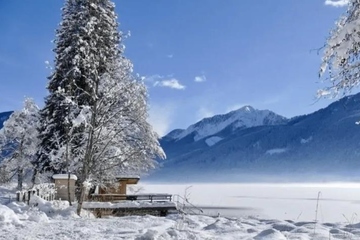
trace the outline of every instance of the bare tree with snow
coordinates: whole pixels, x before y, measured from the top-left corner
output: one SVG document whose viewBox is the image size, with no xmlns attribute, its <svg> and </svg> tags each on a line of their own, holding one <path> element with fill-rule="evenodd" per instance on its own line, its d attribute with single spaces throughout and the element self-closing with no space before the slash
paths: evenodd
<svg viewBox="0 0 360 240">
<path fill-rule="evenodd" d="M 86 149 L 79 151 L 84 153 L 84 160 L 82 163 L 80 177 L 85 183 L 88 180 L 95 184 L 100 184 L 114 180 L 118 174 L 127 172 L 136 173 L 140 173 L 155 167 L 156 163 L 155 158 L 158 157 L 164 158 L 165 155 L 159 144 L 157 134 L 153 131 L 152 127 L 147 121 L 148 116 L 147 101 L 147 91 L 143 82 L 132 75 L 132 64 L 128 59 L 121 57 L 108 64 L 112 65 L 112 71 L 103 75 L 98 87 L 97 95 L 98 99 L 87 114 L 82 117 L 85 130 L 87 142 L 84 146 Z M 86 185 L 83 185 L 82 194 L 79 201 L 78 208 L 78 213 L 80 212 L 85 192 Z"/>
<path fill-rule="evenodd" d="M 26 99 L 24 103 L 24 108 L 19 111 L 15 111 L 5 123 L 3 128 L 0 131 L 0 152 L 2 152 L 5 157 L 1 162 L 1 166 L 5 169 L 10 172 L 11 176 L 16 176 L 18 183 L 18 190 L 22 190 L 24 174 L 33 169 L 32 161 L 33 161 L 37 150 L 38 140 L 39 114 L 39 109 L 32 99 Z"/>
</svg>

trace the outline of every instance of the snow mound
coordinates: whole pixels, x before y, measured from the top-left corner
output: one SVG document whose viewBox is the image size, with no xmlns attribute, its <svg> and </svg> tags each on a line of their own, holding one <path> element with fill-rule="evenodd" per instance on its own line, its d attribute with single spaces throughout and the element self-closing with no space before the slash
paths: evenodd
<svg viewBox="0 0 360 240">
<path fill-rule="evenodd" d="M 360 229 L 360 223 L 355 223 L 357 224 L 352 224 L 346 225 L 347 228 L 351 228 Z"/>
<path fill-rule="evenodd" d="M 14 211 L 6 206 L 2 205 L 0 205 L 0 223 L 20 224 L 21 224 L 19 219 L 17 215 L 16 215 Z"/>
<path fill-rule="evenodd" d="M 47 201 L 35 195 L 31 197 L 30 202 L 30 206 L 32 206 L 36 208 L 41 212 L 45 213 L 46 216 L 50 218 L 57 219 L 62 220 L 60 219 L 65 219 L 80 218 L 76 213 L 76 206 L 78 205 L 74 204 L 73 206 L 69 206 L 69 203 L 66 201 Z M 81 216 L 82 217 L 89 218 L 93 218 L 94 216 L 87 211 L 83 209 Z M 44 217 L 39 216 L 41 221 L 46 221 Z M 36 215 L 35 218 L 37 218 Z"/>
<path fill-rule="evenodd" d="M 150 230 L 152 229 L 149 230 L 143 235 L 136 238 L 135 240 L 150 240 L 157 239 L 158 236 L 158 232 L 154 230 Z"/>
<path fill-rule="evenodd" d="M 8 207 L 13 210 L 16 214 L 22 214 L 29 209 L 29 207 L 26 203 L 20 202 L 12 202 L 8 204 L 7 203 L 7 207 Z"/>
<path fill-rule="evenodd" d="M 48 214 L 53 212 L 53 205 L 49 202 L 35 195 L 33 195 L 30 200 L 29 204 L 36 207 L 41 211 Z"/>
<path fill-rule="evenodd" d="M 49 222 L 49 219 L 45 213 L 40 211 L 32 211 L 28 213 L 28 220 L 33 221 L 39 223 L 44 223 Z"/>
<path fill-rule="evenodd" d="M 282 232 L 286 231 L 289 232 L 295 229 L 296 227 L 296 226 L 290 223 L 284 222 L 286 223 L 276 223 L 272 225 L 273 229 L 275 229 Z"/>
<path fill-rule="evenodd" d="M 225 229 L 229 230 L 227 231 L 232 231 L 243 232 L 245 231 L 241 225 L 241 223 L 236 220 L 231 220 L 224 218 L 219 218 L 213 223 L 203 228 L 203 230 L 210 231 L 216 231 L 214 232 L 222 231 Z"/>
<path fill-rule="evenodd" d="M 274 229 L 268 229 L 263 231 L 253 238 L 256 240 L 287 240 L 287 238 L 280 232 Z"/>
</svg>

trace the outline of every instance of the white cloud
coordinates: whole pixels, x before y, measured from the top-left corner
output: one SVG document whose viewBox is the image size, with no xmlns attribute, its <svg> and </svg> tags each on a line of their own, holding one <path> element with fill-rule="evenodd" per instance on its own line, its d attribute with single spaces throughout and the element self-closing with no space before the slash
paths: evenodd
<svg viewBox="0 0 360 240">
<path fill-rule="evenodd" d="M 349 2 L 349 0 L 326 0 L 325 3 L 325 5 L 328 5 L 337 7 L 341 7 L 346 6 Z"/>
<path fill-rule="evenodd" d="M 153 128 L 156 133 L 161 137 L 168 133 L 170 129 L 170 126 L 172 123 L 173 116 L 175 111 L 173 106 L 169 105 L 160 105 L 154 104 L 150 106 L 149 111 L 149 121 Z"/>
<path fill-rule="evenodd" d="M 144 81 L 150 83 L 155 87 L 166 87 L 174 89 L 183 90 L 187 87 L 186 86 L 180 83 L 179 80 L 178 80 L 171 75 L 165 76 L 167 77 L 157 74 L 153 75 L 144 77 Z"/>
<path fill-rule="evenodd" d="M 177 80 L 178 79 L 172 78 L 172 79 L 156 81 L 153 86 L 166 87 L 179 90 L 183 90 L 187 87 L 183 85 Z"/>
<path fill-rule="evenodd" d="M 204 75 L 200 75 L 202 76 L 196 76 L 194 79 L 195 82 L 205 82 L 206 80 L 206 76 Z"/>
</svg>

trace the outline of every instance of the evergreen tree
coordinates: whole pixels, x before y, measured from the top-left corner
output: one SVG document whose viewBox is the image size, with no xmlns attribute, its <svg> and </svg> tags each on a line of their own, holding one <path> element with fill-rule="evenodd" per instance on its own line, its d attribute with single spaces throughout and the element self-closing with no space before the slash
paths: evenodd
<svg viewBox="0 0 360 240">
<path fill-rule="evenodd" d="M 71 111 L 70 106 L 66 103 L 65 98 L 73 96 L 73 100 L 78 105 L 93 105 L 97 98 L 96 91 L 101 75 L 108 71 L 106 62 L 118 56 L 119 52 L 118 46 L 120 39 L 120 35 L 117 31 L 117 27 L 116 16 L 114 10 L 114 6 L 109 0 L 67 0 L 63 9 L 62 21 L 57 32 L 55 43 L 57 47 L 53 50 L 56 54 L 53 73 L 49 78 L 48 90 L 50 91 L 45 101 L 45 106 L 41 112 L 41 141 L 38 161 L 37 163 L 39 171 L 50 170 L 54 172 L 58 172 L 64 169 L 64 165 L 55 166 L 51 164 L 50 153 L 53 153 L 58 147 L 57 141 L 64 142 L 69 142 L 67 133 L 71 127 L 71 123 L 65 120 Z M 77 139 L 73 139 L 74 141 L 80 141 Z M 81 131 L 80 129 L 74 132 Z M 57 136 L 57 140 L 54 137 Z"/>
<path fill-rule="evenodd" d="M 56 53 L 54 73 L 50 76 L 48 89 L 50 93 L 46 100 L 45 108 L 42 110 L 41 147 L 37 164 L 41 171 L 49 170 L 56 171 L 72 171 L 78 175 L 78 182 L 81 188 L 77 214 L 80 214 L 88 183 L 100 183 L 113 180 L 119 172 L 130 171 L 139 173 L 155 166 L 155 156 L 165 157 L 158 141 L 158 137 L 147 121 L 147 93 L 145 85 L 133 75 L 133 67 L 130 61 L 123 56 L 124 47 L 121 43 L 122 36 L 118 29 L 114 4 L 109 0 L 68 0 L 63 9 L 63 20 L 57 33 L 55 53 Z"/>
</svg>

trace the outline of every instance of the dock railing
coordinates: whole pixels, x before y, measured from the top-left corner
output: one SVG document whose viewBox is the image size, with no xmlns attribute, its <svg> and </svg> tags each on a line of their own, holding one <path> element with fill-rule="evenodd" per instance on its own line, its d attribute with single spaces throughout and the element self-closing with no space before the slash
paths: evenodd
<svg viewBox="0 0 360 240">
<path fill-rule="evenodd" d="M 182 213 L 185 214 L 187 214 L 200 215 L 204 213 L 202 209 L 200 207 L 196 206 L 193 204 L 186 198 L 177 194 L 172 197 L 174 197 L 174 201 L 177 206 L 177 210 Z"/>
<path fill-rule="evenodd" d="M 128 200 L 131 201 L 139 201 L 160 202 L 171 202 L 172 200 L 172 195 L 170 194 L 91 194 L 89 200 L 94 201 L 106 202 L 111 201 L 109 202 L 118 201 Z"/>
</svg>

